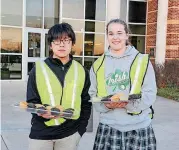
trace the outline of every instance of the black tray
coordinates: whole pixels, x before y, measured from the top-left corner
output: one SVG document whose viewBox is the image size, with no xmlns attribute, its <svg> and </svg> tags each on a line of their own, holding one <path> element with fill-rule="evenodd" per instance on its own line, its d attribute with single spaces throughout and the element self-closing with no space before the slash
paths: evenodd
<svg viewBox="0 0 179 150">
<path fill-rule="evenodd" d="M 73 113 L 71 112 L 66 112 L 69 110 L 65 109 L 64 111 L 58 111 L 46 110 L 39 108 L 27 108 L 29 107 L 25 108 L 20 107 L 20 105 L 18 104 L 13 104 L 13 107 L 18 108 L 18 110 L 23 110 L 31 113 L 38 114 L 43 114 L 50 113 L 54 116 L 60 116 L 62 118 L 68 118 L 68 119 L 73 117 L 77 115 L 78 114 L 77 111 L 73 111 Z"/>
</svg>

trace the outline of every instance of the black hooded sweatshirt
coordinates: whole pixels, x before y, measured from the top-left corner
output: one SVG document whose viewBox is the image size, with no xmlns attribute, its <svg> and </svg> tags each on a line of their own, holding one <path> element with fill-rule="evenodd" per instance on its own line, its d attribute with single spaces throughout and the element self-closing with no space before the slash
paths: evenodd
<svg viewBox="0 0 179 150">
<path fill-rule="evenodd" d="M 76 120 L 68 119 L 63 123 L 57 126 L 46 126 L 44 122 L 49 120 L 44 118 L 43 118 L 35 114 L 32 114 L 31 126 L 32 124 L 31 131 L 29 137 L 29 138 L 34 139 L 46 140 L 59 139 L 67 137 L 77 132 L 82 136 L 86 131 L 86 129 L 91 112 L 91 104 L 89 101 L 90 97 L 88 93 L 88 92 L 90 85 L 90 80 L 88 71 L 84 67 L 85 73 L 85 81 L 81 96 L 81 111 L 79 119 Z M 66 74 L 72 63 L 73 58 L 70 54 L 70 61 L 64 65 L 63 64 L 59 59 L 54 58 L 50 57 L 45 60 L 45 62 L 57 77 L 63 88 L 64 83 L 64 79 Z M 36 66 L 34 66 L 29 75 L 29 77 L 27 87 L 27 102 L 36 103 L 41 104 L 40 96 L 39 95 L 36 84 L 35 67 Z"/>
</svg>

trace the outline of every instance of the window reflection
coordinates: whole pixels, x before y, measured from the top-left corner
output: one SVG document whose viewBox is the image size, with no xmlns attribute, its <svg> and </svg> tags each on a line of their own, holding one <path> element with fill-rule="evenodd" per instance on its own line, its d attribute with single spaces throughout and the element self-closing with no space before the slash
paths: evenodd
<svg viewBox="0 0 179 150">
<path fill-rule="evenodd" d="M 92 32 L 100 32 L 104 33 L 105 31 L 105 23 L 103 22 L 99 22 L 95 21 L 97 22 L 86 21 L 85 24 L 85 31 Z"/>
<path fill-rule="evenodd" d="M 144 23 L 146 22 L 146 2 L 140 2 L 130 1 L 129 4 L 129 22 Z"/>
<path fill-rule="evenodd" d="M 43 20 L 42 21 L 43 17 L 42 19 L 43 9 L 43 0 L 26 0 L 26 26 L 29 27 L 42 28 L 42 24 Z"/>
<path fill-rule="evenodd" d="M 65 18 L 69 18 L 80 19 L 84 19 L 84 0 L 63 0 L 63 4 L 62 8 L 63 14 L 62 12 L 63 16 L 61 17 Z"/>
<path fill-rule="evenodd" d="M 20 55 L 1 55 L 1 64 L 0 62 L 1 66 L 0 64 L 1 68 L 1 78 L 2 80 L 11 79 L 21 79 L 22 77 L 22 56 Z"/>
<path fill-rule="evenodd" d="M 104 53 L 105 43 L 105 36 L 104 35 L 100 35 L 96 34 L 95 37 L 94 53 L 93 55 L 95 56 L 99 56 L 103 54 Z"/>
<path fill-rule="evenodd" d="M 63 19 L 63 22 L 69 23 L 72 27 L 74 31 L 83 31 L 84 27 L 84 21 L 78 20 L 77 20 Z"/>
<path fill-rule="evenodd" d="M 100 20 L 105 21 L 106 13 L 106 0 L 86 0 L 85 13 L 85 19 L 96 20 Z"/>
<path fill-rule="evenodd" d="M 51 50 L 49 45 L 48 44 L 47 38 L 47 34 L 45 34 L 45 57 L 53 56 L 51 55 L 53 54 L 52 50 Z"/>
<path fill-rule="evenodd" d="M 78 57 L 74 57 L 73 59 L 77 61 L 81 64 L 82 64 L 82 58 Z"/>
<path fill-rule="evenodd" d="M 41 44 L 40 46 L 41 38 L 41 34 L 39 33 L 28 33 L 28 57 L 40 57 L 40 50 Z"/>
<path fill-rule="evenodd" d="M 82 55 L 83 45 L 83 34 L 81 33 L 75 33 L 76 37 L 76 43 L 72 48 L 71 54 L 73 55 L 80 56 Z"/>
<path fill-rule="evenodd" d="M 2 0 L 1 3 L 2 8 L 1 11 L 1 24 L 4 25 L 20 26 L 22 26 L 22 14 L 23 4 L 23 0 Z"/>
<path fill-rule="evenodd" d="M 21 53 L 22 51 L 22 29 L 16 28 L 1 27 L 1 39 L 2 37 L 1 44 L 1 53 Z"/>
<path fill-rule="evenodd" d="M 131 43 L 139 52 L 144 53 L 145 53 L 145 36 L 132 36 L 131 39 Z"/>
<path fill-rule="evenodd" d="M 100 20 L 105 21 L 106 19 L 106 0 L 96 0 L 96 13 L 95 20 Z M 87 0 L 89 1 L 91 0 Z"/>
<path fill-rule="evenodd" d="M 51 27 L 55 24 L 59 23 L 59 19 L 60 5 L 60 0 L 44 0 L 44 28 L 47 29 Z"/>
<path fill-rule="evenodd" d="M 145 31 L 146 27 L 145 25 L 129 25 L 129 27 L 131 31 L 132 34 L 136 34 L 145 35 Z"/>
<path fill-rule="evenodd" d="M 85 56 L 99 56 L 103 54 L 104 50 L 105 38 L 103 34 L 102 35 L 96 34 L 85 34 L 85 41 L 84 45 L 85 44 L 84 46 Z"/>
<path fill-rule="evenodd" d="M 35 62 L 28 62 L 28 76 L 30 72 L 31 71 L 35 64 Z"/>
<path fill-rule="evenodd" d="M 128 8 L 127 3 L 129 1 L 125 0 L 120 0 L 121 5 L 120 3 L 121 7 L 120 5 L 120 19 L 124 20 L 125 22 L 126 20 L 127 12 L 127 8 L 126 10 L 127 6 Z"/>
<path fill-rule="evenodd" d="M 84 65 L 89 71 L 92 65 L 95 61 L 97 58 L 84 58 Z"/>
</svg>

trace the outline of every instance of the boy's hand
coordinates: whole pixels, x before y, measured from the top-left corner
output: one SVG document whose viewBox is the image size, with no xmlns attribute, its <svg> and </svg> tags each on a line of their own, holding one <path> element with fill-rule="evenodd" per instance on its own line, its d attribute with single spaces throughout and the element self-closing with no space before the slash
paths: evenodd
<svg viewBox="0 0 179 150">
<path fill-rule="evenodd" d="M 48 114 L 38 114 L 38 116 L 40 116 L 46 119 L 54 119 L 59 118 L 59 116 L 57 117 L 58 116 L 53 116 L 53 115 L 46 113 Z"/>
</svg>

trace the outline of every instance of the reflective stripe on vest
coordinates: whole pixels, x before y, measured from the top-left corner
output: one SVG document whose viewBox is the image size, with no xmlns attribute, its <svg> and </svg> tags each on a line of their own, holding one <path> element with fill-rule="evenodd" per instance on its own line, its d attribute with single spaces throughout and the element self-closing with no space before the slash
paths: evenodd
<svg viewBox="0 0 179 150">
<path fill-rule="evenodd" d="M 50 98 L 50 100 L 51 106 L 55 106 L 55 102 L 54 97 L 52 90 L 51 84 L 50 83 L 48 74 L 46 69 L 44 65 L 45 64 L 44 61 L 40 61 L 41 68 L 44 76 L 45 78 L 46 87 L 47 87 Z M 59 121 L 56 119 L 54 119 L 55 123 L 55 125 L 59 125 Z"/>
<path fill-rule="evenodd" d="M 94 73 L 96 74 L 97 84 L 97 93 L 98 97 L 104 97 L 108 95 L 107 92 L 106 86 L 105 82 L 106 84 L 105 77 L 105 71 L 104 66 L 105 68 L 104 61 L 105 57 L 104 54 L 98 58 L 94 63 L 93 65 Z"/>
<path fill-rule="evenodd" d="M 56 76 L 53 72 L 47 65 L 44 61 L 40 61 L 36 62 L 36 79 L 37 87 L 41 100 L 42 104 L 48 104 L 52 106 L 62 105 L 64 109 L 70 108 L 74 108 L 76 112 L 78 112 L 79 113 L 72 118 L 73 119 L 78 119 L 80 115 L 81 107 L 81 94 L 84 86 L 85 78 L 85 72 L 83 67 L 77 61 L 73 60 L 71 65 L 69 69 L 66 74 L 64 82 L 64 87 L 61 86 L 61 84 Z M 62 118 L 59 119 L 52 119 L 49 121 L 47 121 L 44 123 L 48 126 L 58 125 L 64 122 L 66 120 Z M 63 102 L 60 104 L 61 100 Z"/>
<path fill-rule="evenodd" d="M 131 87 L 130 94 L 139 94 L 141 93 L 141 89 L 143 82 L 147 69 L 148 66 L 149 58 L 148 54 L 138 54 L 133 62 L 132 66 L 131 67 L 130 73 L 131 83 Z"/>
</svg>

